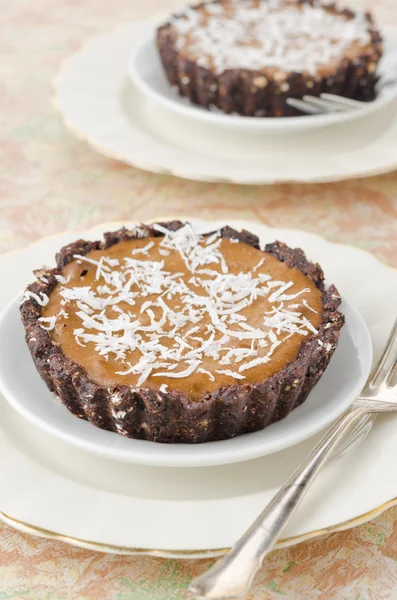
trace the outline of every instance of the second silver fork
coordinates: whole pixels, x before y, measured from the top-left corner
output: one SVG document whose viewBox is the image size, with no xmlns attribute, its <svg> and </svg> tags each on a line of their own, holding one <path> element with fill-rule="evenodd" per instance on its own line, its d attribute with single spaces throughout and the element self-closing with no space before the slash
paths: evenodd
<svg viewBox="0 0 397 600">
<path fill-rule="evenodd" d="M 360 108 L 369 104 L 367 101 L 361 101 L 334 94 L 322 93 L 318 96 L 305 95 L 302 99 L 294 98 L 287 98 L 286 103 L 290 106 L 308 115 L 336 113 L 339 112 L 346 112 Z M 382 90 L 397 83 L 397 80 L 394 74 L 397 66 L 397 61 L 389 65 L 389 73 L 384 73 L 380 78 L 376 85 L 377 94 L 381 93 Z"/>
<path fill-rule="evenodd" d="M 393 380 L 397 375 L 397 318 L 383 353 L 360 395 L 353 404 L 335 423 L 317 444 L 305 460 L 296 470 L 244 535 L 234 546 L 231 551 L 206 572 L 192 581 L 188 591 L 199 600 L 229 600 L 242 597 L 247 593 L 252 584 L 254 576 L 259 569 L 265 556 L 272 550 L 281 533 L 317 474 L 341 439 L 353 431 L 364 416 L 372 413 L 397 411 L 397 385 L 392 385 Z"/>
</svg>

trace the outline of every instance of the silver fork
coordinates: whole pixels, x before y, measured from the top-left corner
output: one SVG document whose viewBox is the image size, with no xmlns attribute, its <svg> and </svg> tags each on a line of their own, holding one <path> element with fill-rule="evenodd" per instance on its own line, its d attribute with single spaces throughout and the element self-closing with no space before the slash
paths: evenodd
<svg viewBox="0 0 397 600">
<path fill-rule="evenodd" d="M 345 112 L 358 109 L 369 104 L 368 102 L 360 101 L 337 95 L 335 94 L 323 93 L 318 97 L 309 95 L 305 95 L 302 99 L 292 98 L 287 98 L 286 103 L 290 106 L 298 110 L 307 114 L 323 114 L 339 112 Z M 378 82 L 376 88 L 378 93 L 383 89 L 388 86 L 396 83 L 397 80 L 384 75 Z"/>
<path fill-rule="evenodd" d="M 334 424 L 317 444 L 305 460 L 296 470 L 248 530 L 225 556 L 218 561 L 207 571 L 192 581 L 188 591 L 199 600 L 227 600 L 243 597 L 249 590 L 265 556 L 271 551 L 284 528 L 317 474 L 342 438 L 352 433 L 364 417 L 372 413 L 397 411 L 397 385 L 391 385 L 397 375 L 397 319 L 396 319 L 381 358 L 370 375 L 366 384 L 361 393 L 351 406 Z"/>
</svg>

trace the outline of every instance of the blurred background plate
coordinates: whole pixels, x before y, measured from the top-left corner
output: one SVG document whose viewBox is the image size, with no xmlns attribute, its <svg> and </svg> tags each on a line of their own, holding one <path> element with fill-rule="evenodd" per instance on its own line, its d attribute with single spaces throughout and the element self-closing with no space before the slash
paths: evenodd
<svg viewBox="0 0 397 600">
<path fill-rule="evenodd" d="M 158 173 L 165 173 L 193 180 L 259 184 L 290 182 L 320 182 L 341 180 L 389 172 L 397 168 L 397 101 L 393 101 L 382 109 L 354 121 L 286 135 L 272 133 L 236 131 L 175 114 L 144 97 L 129 81 L 127 70 L 128 57 L 135 47 L 153 31 L 153 21 L 134 21 L 123 25 L 109 33 L 92 38 L 81 50 L 66 60 L 55 82 L 55 102 L 67 126 L 80 138 L 105 155 L 142 169 Z M 397 39 L 397 29 L 390 29 L 389 35 Z"/>
</svg>

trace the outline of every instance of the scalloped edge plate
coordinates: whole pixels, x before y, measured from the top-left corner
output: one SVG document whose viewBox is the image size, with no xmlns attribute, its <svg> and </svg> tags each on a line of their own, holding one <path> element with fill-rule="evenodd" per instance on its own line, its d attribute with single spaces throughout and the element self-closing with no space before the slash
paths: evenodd
<svg viewBox="0 0 397 600">
<path fill-rule="evenodd" d="M 271 456 L 233 465 L 198 469 L 158 469 L 100 459 L 70 446 L 29 425 L 3 401 L 0 405 L 0 476 L 3 484 L 0 493 L 0 518 L 22 531 L 65 541 L 83 547 L 106 552 L 187 558 L 196 558 L 219 554 L 232 545 L 274 494 L 277 488 L 315 442 L 314 438 Z M 348 454 L 322 471 L 295 518 L 291 521 L 279 546 L 288 546 L 311 538 L 354 526 L 371 518 L 397 502 L 397 480 L 393 461 L 397 451 L 396 416 L 378 417 L 365 443 L 360 446 L 360 461 L 355 453 Z M 356 248 L 330 243 L 316 235 L 292 230 L 273 230 L 261 224 L 230 220 L 230 224 L 257 232 L 272 232 L 273 236 L 284 237 L 290 244 L 300 245 L 310 254 L 330 263 L 328 276 L 332 278 L 342 261 L 345 274 L 339 283 L 343 295 L 357 304 L 370 330 L 376 355 L 383 345 L 394 318 L 393 298 L 397 296 L 397 271 L 381 263 L 372 255 Z M 0 273 L 10 284 L 0 292 L 1 309 L 22 289 L 34 268 L 52 259 L 59 247 L 79 237 L 94 237 L 121 224 L 111 223 L 84 232 L 69 232 L 41 240 L 25 250 L 0 256 Z M 349 278 L 351 271 L 360 282 L 360 290 L 354 290 Z"/>
<path fill-rule="evenodd" d="M 128 55 L 153 28 L 153 21 L 134 21 L 118 27 L 112 32 L 94 37 L 75 54 L 67 58 L 54 82 L 55 90 L 55 104 L 67 125 L 77 137 L 85 141 L 94 149 L 107 156 L 148 171 L 173 175 L 187 179 L 246 184 L 264 184 L 294 182 L 325 182 L 385 173 L 397 169 L 397 101 L 358 120 L 288 135 L 278 135 L 236 131 L 172 113 L 143 96 L 128 80 L 127 69 Z"/>
</svg>

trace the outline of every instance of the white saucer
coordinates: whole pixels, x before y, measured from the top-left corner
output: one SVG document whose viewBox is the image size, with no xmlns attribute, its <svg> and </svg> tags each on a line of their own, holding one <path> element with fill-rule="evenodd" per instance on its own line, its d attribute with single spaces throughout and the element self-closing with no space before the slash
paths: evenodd
<svg viewBox="0 0 397 600">
<path fill-rule="evenodd" d="M 357 120 L 370 115 L 386 107 L 397 98 L 397 79 L 395 84 L 384 88 L 375 101 L 363 104 L 361 108 L 351 111 L 318 115 L 307 115 L 285 118 L 247 117 L 236 115 L 228 115 L 218 111 L 212 111 L 191 103 L 189 99 L 181 97 L 173 90 L 168 81 L 161 63 L 155 40 L 154 26 L 148 37 L 141 40 L 140 44 L 136 44 L 128 59 L 128 73 L 133 83 L 148 99 L 153 101 L 158 107 L 162 107 L 175 114 L 206 123 L 215 127 L 222 127 L 233 131 L 269 134 L 281 133 L 285 134 L 312 130 L 318 128 Z M 387 31 L 385 38 L 385 50 L 379 66 L 379 74 L 393 77 L 393 72 L 397 67 L 397 29 Z"/>
<path fill-rule="evenodd" d="M 276 454 L 247 462 L 200 469 L 178 469 L 147 467 L 100 458 L 71 446 L 32 426 L 0 398 L 0 518 L 23 531 L 66 541 L 79 546 L 106 552 L 151 554 L 155 556 L 196 557 L 220 553 L 239 537 L 314 443 L 317 436 Z M 394 462 L 397 451 L 397 415 L 379 416 L 361 449 L 324 468 L 290 525 L 279 545 L 284 546 L 353 526 L 370 519 L 397 501 L 397 480 Z M 395 304 L 392 300 L 397 297 L 397 271 L 382 264 L 371 255 L 355 248 L 330 243 L 312 234 L 289 230 L 274 230 L 254 223 L 230 222 L 237 227 L 245 227 L 268 237 L 285 237 L 293 245 L 299 245 L 325 265 L 330 279 L 337 279 L 344 297 L 357 305 L 369 326 L 376 353 L 382 348 L 395 316 Z M 115 222 L 88 231 L 70 232 L 42 240 L 23 251 L 0 256 L 0 278 L 8 283 L 0 291 L 0 310 L 4 309 L 24 285 L 38 264 L 51 264 L 55 253 L 61 246 L 78 238 L 99 238 L 105 230 L 115 230 L 120 224 Z"/>
<path fill-rule="evenodd" d="M 102 430 L 89 423 L 74 416 L 48 390 L 37 371 L 25 342 L 25 334 L 19 312 L 20 296 L 5 309 L 0 319 L 0 391 L 15 410 L 33 424 L 65 442 L 97 455 L 112 459 L 153 466 L 178 467 L 201 467 L 245 461 L 276 452 L 300 442 L 328 426 L 350 405 L 361 390 L 368 376 L 372 362 L 372 349 L 371 338 L 365 323 L 358 311 L 345 300 L 340 309 L 345 314 L 346 323 L 342 330 L 338 347 L 326 371 L 305 402 L 284 419 L 258 432 L 242 435 L 232 439 L 201 444 L 162 444 L 126 438 L 116 433 Z M 272 230 L 262 232 L 260 239 L 262 246 L 276 239 Z M 212 231 L 217 228 L 217 223 L 196 222 L 201 230 Z M 276 238 L 289 243 L 289 234 L 279 230 Z M 338 278 L 332 281 L 338 288 Z M 309 255 L 315 262 L 319 258 Z"/>
<path fill-rule="evenodd" d="M 217 127 L 189 117 L 175 114 L 145 97 L 129 82 L 127 71 L 128 56 L 153 30 L 153 21 L 135 21 L 123 25 L 111 32 L 91 39 L 82 49 L 67 60 L 55 82 L 56 104 L 63 116 L 66 125 L 80 138 L 105 155 L 149 171 L 169 174 L 195 180 L 261 184 L 288 182 L 309 182 L 332 181 L 384 173 L 397 168 L 397 101 L 358 120 L 286 135 L 256 133 Z"/>
</svg>

